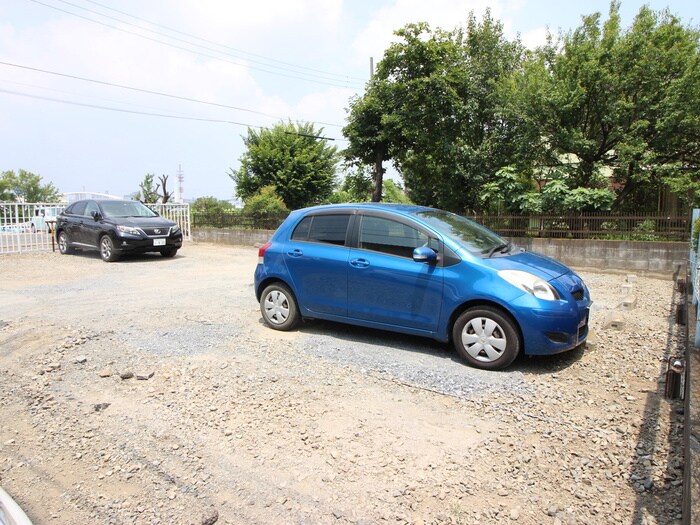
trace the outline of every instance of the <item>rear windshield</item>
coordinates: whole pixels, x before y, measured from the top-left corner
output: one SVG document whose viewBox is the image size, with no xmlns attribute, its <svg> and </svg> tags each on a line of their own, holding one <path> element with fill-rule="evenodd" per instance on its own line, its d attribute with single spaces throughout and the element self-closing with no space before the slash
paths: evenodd
<svg viewBox="0 0 700 525">
<path fill-rule="evenodd" d="M 488 254 L 494 249 L 508 243 L 504 239 L 486 228 L 477 224 L 472 221 L 458 215 L 449 212 L 438 210 L 430 210 L 416 213 L 421 219 L 446 236 L 452 239 L 467 250 L 476 254 Z"/>
</svg>

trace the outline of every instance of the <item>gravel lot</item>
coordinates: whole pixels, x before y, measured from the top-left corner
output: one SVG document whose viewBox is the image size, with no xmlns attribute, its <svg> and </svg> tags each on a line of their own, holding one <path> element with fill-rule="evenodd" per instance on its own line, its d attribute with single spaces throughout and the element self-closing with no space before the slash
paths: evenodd
<svg viewBox="0 0 700 525">
<path fill-rule="evenodd" d="M 429 340 L 321 322 L 307 323 L 292 333 L 278 333 L 263 326 L 253 292 L 252 275 L 258 257 L 255 249 L 188 243 L 174 260 L 148 255 L 105 265 L 95 252 L 64 257 L 53 253 L 0 256 L 0 485 L 13 496 L 36 524 L 345 524 L 403 523 L 470 524 L 493 523 L 542 524 L 680 524 L 683 459 L 681 455 L 681 402 L 663 398 L 666 361 L 680 352 L 673 281 L 640 277 L 632 284 L 636 307 L 621 313 L 622 330 L 603 329 L 603 322 L 630 292 L 625 276 L 581 271 L 595 301 L 591 321 L 594 334 L 588 347 L 555 358 L 520 358 L 505 372 L 483 372 L 463 365 L 449 347 Z"/>
</svg>

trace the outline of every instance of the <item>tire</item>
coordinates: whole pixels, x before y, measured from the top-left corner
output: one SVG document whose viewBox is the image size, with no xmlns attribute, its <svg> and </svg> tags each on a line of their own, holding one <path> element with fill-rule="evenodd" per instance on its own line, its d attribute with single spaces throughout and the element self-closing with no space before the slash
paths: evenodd
<svg viewBox="0 0 700 525">
<path fill-rule="evenodd" d="M 114 243 L 109 235 L 104 235 L 100 238 L 99 245 L 99 249 L 101 257 L 105 262 L 113 262 L 118 260 L 119 256 L 116 252 L 114 248 Z"/>
<path fill-rule="evenodd" d="M 300 316 L 294 295 L 288 287 L 281 283 L 275 283 L 266 287 L 261 295 L 260 304 L 260 309 L 264 322 L 271 328 L 282 331 L 287 331 L 292 329 L 300 322 Z"/>
<path fill-rule="evenodd" d="M 63 255 L 69 254 L 73 252 L 73 250 L 70 245 L 70 241 L 68 236 L 65 231 L 61 231 L 58 236 L 58 241 L 57 241 L 59 252 Z"/>
<path fill-rule="evenodd" d="M 454 323 L 452 333 L 453 343 L 460 356 L 472 366 L 486 370 L 502 370 L 511 364 L 520 352 L 521 344 L 519 333 L 513 321 L 501 311 L 495 308 L 485 306 L 471 308 L 462 313 Z"/>
<path fill-rule="evenodd" d="M 161 250 L 160 252 L 162 256 L 167 258 L 171 258 L 175 256 L 178 250 L 177 248 L 168 248 L 170 249 Z"/>
</svg>

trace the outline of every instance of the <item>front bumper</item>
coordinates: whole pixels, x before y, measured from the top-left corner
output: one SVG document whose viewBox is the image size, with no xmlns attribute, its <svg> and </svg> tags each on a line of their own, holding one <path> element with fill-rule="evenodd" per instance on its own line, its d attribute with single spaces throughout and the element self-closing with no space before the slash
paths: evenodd
<svg viewBox="0 0 700 525">
<path fill-rule="evenodd" d="M 137 236 L 126 234 L 116 234 L 114 241 L 114 250 L 121 253 L 134 253 L 157 252 L 165 250 L 176 249 L 181 248 L 183 240 L 182 232 L 178 232 L 169 236 L 149 237 L 151 236 Z"/>
</svg>

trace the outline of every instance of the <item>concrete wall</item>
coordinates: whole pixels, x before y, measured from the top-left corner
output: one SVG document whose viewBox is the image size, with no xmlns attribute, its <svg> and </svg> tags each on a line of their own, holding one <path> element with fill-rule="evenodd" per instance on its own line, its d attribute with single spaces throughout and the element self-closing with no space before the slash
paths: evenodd
<svg viewBox="0 0 700 525">
<path fill-rule="evenodd" d="M 531 251 L 550 256 L 570 266 L 578 268 L 595 268 L 657 274 L 671 274 L 686 265 L 689 257 L 689 244 L 684 242 L 619 241 L 527 238 L 513 238 L 512 242 Z"/>
<path fill-rule="evenodd" d="M 618 241 L 526 238 L 512 238 L 514 243 L 531 251 L 550 256 L 570 266 L 577 268 L 592 268 L 658 274 L 671 274 L 677 270 L 679 266 L 684 267 L 688 259 L 689 247 L 687 243 L 674 242 Z M 274 232 L 269 230 L 244 230 L 201 228 L 194 228 L 192 232 L 192 239 L 197 242 L 206 242 L 235 245 L 260 246 L 269 240 Z"/>
</svg>

